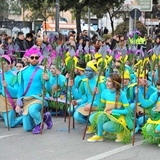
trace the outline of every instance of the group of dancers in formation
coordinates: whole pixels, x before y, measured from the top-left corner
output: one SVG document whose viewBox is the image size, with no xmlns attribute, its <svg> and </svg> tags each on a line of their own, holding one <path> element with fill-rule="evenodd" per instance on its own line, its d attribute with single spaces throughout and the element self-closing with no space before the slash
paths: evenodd
<svg viewBox="0 0 160 160">
<path fill-rule="evenodd" d="M 117 142 L 124 142 L 128 143 L 134 135 L 140 131 L 145 141 L 160 144 L 160 69 L 159 55 L 160 49 L 157 44 L 150 51 L 146 51 L 144 45 L 138 50 L 134 44 L 127 47 L 122 48 L 117 45 L 115 49 L 111 50 L 106 44 L 102 45 L 98 52 L 95 52 L 94 47 L 89 45 L 84 48 L 81 45 L 76 52 L 72 44 L 66 45 L 57 37 L 50 37 L 50 44 L 43 53 L 36 45 L 26 51 L 23 58 L 27 59 L 27 66 L 22 66 L 21 70 L 16 68 L 19 64 L 23 64 L 16 59 L 16 53 L 10 54 L 9 50 L 7 53 L 1 54 L 0 94 L 0 113 L 3 118 L 6 127 L 15 127 L 22 124 L 25 131 L 32 131 L 33 134 L 39 134 L 43 128 L 42 123 L 47 125 L 47 129 L 51 129 L 53 124 L 50 112 L 40 113 L 45 107 L 50 107 L 44 97 L 50 98 L 54 101 L 57 97 L 64 98 L 66 97 L 71 104 L 66 106 L 69 114 L 78 122 L 88 126 L 86 133 L 94 135 L 86 141 L 91 142 L 103 141 L 105 138 L 113 139 Z M 68 94 L 72 95 L 67 97 Z"/>
</svg>

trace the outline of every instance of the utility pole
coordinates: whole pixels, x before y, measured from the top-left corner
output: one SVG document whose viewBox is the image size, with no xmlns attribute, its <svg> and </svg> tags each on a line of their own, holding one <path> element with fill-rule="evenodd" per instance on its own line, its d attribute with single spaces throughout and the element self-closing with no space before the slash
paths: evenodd
<svg viewBox="0 0 160 160">
<path fill-rule="evenodd" d="M 56 16 L 55 27 L 55 31 L 58 32 L 59 32 L 59 0 L 56 0 Z"/>
</svg>

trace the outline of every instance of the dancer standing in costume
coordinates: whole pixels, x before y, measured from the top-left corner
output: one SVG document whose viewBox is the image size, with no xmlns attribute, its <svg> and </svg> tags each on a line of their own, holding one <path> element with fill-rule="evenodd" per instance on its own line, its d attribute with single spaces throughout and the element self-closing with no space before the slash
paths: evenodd
<svg viewBox="0 0 160 160">
<path fill-rule="evenodd" d="M 47 73 L 43 73 L 43 69 L 38 66 L 39 59 L 40 55 L 40 50 L 33 47 L 32 48 L 26 51 L 25 56 L 29 56 L 28 57 L 30 64 L 29 66 L 20 71 L 18 77 L 19 81 L 18 98 L 16 110 L 15 111 L 20 112 L 22 106 L 23 108 L 23 127 L 25 131 L 29 131 L 33 129 L 32 133 L 35 134 L 39 134 L 41 129 L 40 130 L 40 125 L 42 121 L 41 112 L 40 114 L 42 107 L 42 100 L 41 96 L 42 92 L 42 86 L 45 79 L 46 83 L 46 86 L 45 86 L 47 90 L 51 90 L 51 83 L 49 79 L 49 77 Z M 44 114 L 44 121 L 47 126 L 49 130 L 53 125 L 50 113 L 48 112 Z"/>
<path fill-rule="evenodd" d="M 93 124 L 97 124 L 96 128 L 98 129 L 97 135 L 95 135 L 87 140 L 88 142 L 103 141 L 103 135 L 102 137 L 103 131 L 114 133 L 113 132 L 117 134 L 117 137 L 116 142 L 127 141 L 129 140 L 131 135 L 129 131 L 133 129 L 133 122 L 131 118 L 130 119 L 131 111 L 128 101 L 127 100 L 125 92 L 121 91 L 121 78 L 118 74 L 112 73 L 111 73 L 108 78 L 106 83 L 107 89 L 104 90 L 101 95 L 101 102 L 99 108 L 99 110 L 104 110 L 97 113 L 94 117 L 94 119 L 90 116 L 90 120 Z"/>
<path fill-rule="evenodd" d="M 2 79 L 2 75 L 3 73 L 0 74 L 0 93 L 1 91 L 0 100 L 0 112 L 2 112 L 2 115 L 4 119 L 5 126 L 8 127 L 7 122 L 7 113 L 6 113 L 4 93 L 5 92 L 4 87 L 6 87 L 6 93 L 7 101 L 8 111 L 9 127 L 14 127 L 22 123 L 22 116 L 20 117 L 15 118 L 15 112 L 14 110 L 16 106 L 15 102 L 16 102 L 17 95 L 18 91 L 18 81 L 16 72 L 12 71 L 11 68 L 11 60 L 9 56 L 5 55 L 3 55 L 2 58 L 4 65 L 4 80 Z"/>
</svg>

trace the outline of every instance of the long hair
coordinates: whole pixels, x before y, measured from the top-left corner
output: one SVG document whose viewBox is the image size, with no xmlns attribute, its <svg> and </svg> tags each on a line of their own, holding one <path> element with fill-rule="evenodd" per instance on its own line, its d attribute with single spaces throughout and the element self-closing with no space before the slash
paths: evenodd
<svg viewBox="0 0 160 160">
<path fill-rule="evenodd" d="M 116 93 L 115 104 L 115 108 L 117 108 L 118 101 L 120 96 L 121 82 L 121 78 L 119 74 L 113 73 L 112 73 L 109 75 L 113 83 L 113 87 L 116 89 Z"/>
</svg>

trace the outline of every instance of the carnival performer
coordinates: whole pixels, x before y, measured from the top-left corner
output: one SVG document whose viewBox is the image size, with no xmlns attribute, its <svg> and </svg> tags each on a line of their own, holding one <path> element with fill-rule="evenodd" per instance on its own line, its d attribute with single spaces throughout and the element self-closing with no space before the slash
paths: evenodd
<svg viewBox="0 0 160 160">
<path fill-rule="evenodd" d="M 75 72 L 76 76 L 73 83 L 73 80 L 69 80 L 68 85 L 70 88 L 72 85 L 72 93 L 74 100 L 72 100 L 72 104 L 74 105 L 71 105 L 68 109 L 68 114 L 70 111 L 70 114 L 73 114 L 74 113 L 74 109 L 76 106 L 75 107 L 76 101 L 76 100 L 80 100 L 83 95 L 82 94 L 79 89 L 80 89 L 80 85 L 83 79 L 87 77 L 86 76 L 84 72 L 85 72 L 86 64 L 84 61 L 79 60 L 76 64 L 75 68 Z M 69 78 L 69 74 L 66 74 L 66 77 Z"/>
<path fill-rule="evenodd" d="M 14 127 L 22 123 L 22 116 L 15 118 L 15 112 L 14 110 L 16 106 L 16 101 L 18 90 L 18 82 L 17 73 L 11 70 L 11 58 L 7 55 L 2 55 L 2 58 L 1 56 L 4 66 L 4 79 L 1 77 L 3 77 L 2 75 L 3 73 L 0 74 L 0 94 L 1 92 L 0 99 L 0 111 L 2 114 L 4 121 L 6 127 L 8 127 L 7 119 L 7 115 L 5 105 L 5 96 L 4 98 L 5 92 L 4 87 L 6 87 L 6 95 L 7 99 L 8 115 L 9 127 Z"/>
<path fill-rule="evenodd" d="M 60 93 L 61 92 L 64 91 L 66 79 L 64 75 L 63 76 L 57 68 L 56 65 L 52 64 L 50 68 L 50 71 L 52 75 L 51 81 L 52 85 L 52 97 L 55 97 L 55 92 L 57 91 L 57 86 L 60 86 L 60 88 L 58 88 L 59 92 L 60 90 L 59 95 Z"/>
<path fill-rule="evenodd" d="M 125 70 L 124 75 L 124 93 L 125 91 L 127 98 L 129 94 L 128 91 L 129 93 L 130 80 L 130 74 L 128 70 Z M 122 83 L 123 83 L 123 82 L 122 81 Z"/>
<path fill-rule="evenodd" d="M 75 67 L 75 70 L 76 76 L 74 80 L 74 85 L 72 87 L 72 93 L 75 100 L 80 99 L 82 95 L 81 96 L 81 92 L 79 90 L 80 85 L 83 79 L 86 78 L 86 75 L 84 74 L 86 66 L 86 63 L 82 61 L 81 61 L 77 62 L 77 63 Z M 72 84 L 71 85 L 69 80 L 69 86 L 73 85 Z"/>
<path fill-rule="evenodd" d="M 16 68 L 17 72 L 24 68 L 25 65 L 23 61 L 18 61 L 16 64 Z"/>
<path fill-rule="evenodd" d="M 158 143 L 159 148 L 160 146 L 160 77 L 156 83 L 157 91 L 152 94 L 149 98 L 150 99 L 145 99 L 140 89 L 136 88 L 136 94 L 138 91 L 138 99 L 141 104 L 144 108 L 149 108 L 150 112 L 149 113 L 149 118 L 147 122 L 143 128 L 142 127 L 142 132 L 143 136 L 146 141 L 154 143 Z"/>
<path fill-rule="evenodd" d="M 87 140 L 89 142 L 103 141 L 103 131 L 107 132 L 108 135 L 111 131 L 111 133 L 115 133 L 117 136 L 116 142 L 120 142 L 123 141 L 128 142 L 130 139 L 131 135 L 130 130 L 134 129 L 133 128 L 133 121 L 130 116 L 132 111 L 131 110 L 128 103 L 125 92 L 124 93 L 121 89 L 121 78 L 118 74 L 112 73 L 111 73 L 108 78 L 106 84 L 107 89 L 104 90 L 101 95 L 101 102 L 99 106 L 100 113 L 99 111 L 94 117 L 90 117 L 90 120 L 93 125 L 98 125 L 94 127 L 97 129 L 97 135 L 95 135 Z"/>
<path fill-rule="evenodd" d="M 142 92 L 143 94 L 145 89 L 146 91 L 145 97 L 148 98 L 155 92 L 156 92 L 157 89 L 148 83 L 148 80 L 144 78 L 144 72 L 141 72 L 139 76 L 139 89 L 141 90 L 141 94 Z M 147 121 L 148 117 L 149 116 L 145 115 L 143 106 L 138 101 L 137 108 L 137 115 L 136 126 L 135 133 L 137 133 L 140 129 L 141 131 L 141 126 L 143 126 L 144 122 Z M 135 83 L 129 86 L 130 90 L 129 93 L 129 99 L 128 97 L 130 104 L 131 102 L 130 106 L 134 112 L 135 106 L 135 99 L 136 95 L 135 94 L 135 90 L 137 83 Z M 137 82 L 138 80 L 138 76 L 136 73 L 137 77 Z"/>
<path fill-rule="evenodd" d="M 33 47 L 26 51 L 25 56 L 27 56 L 30 63 L 30 65 L 21 70 L 18 75 L 19 82 L 18 97 L 16 109 L 17 113 L 21 111 L 21 107 L 23 107 L 23 128 L 25 131 L 29 131 L 33 129 L 32 133 L 35 134 L 39 134 L 41 129 L 40 125 L 42 121 L 41 113 L 40 112 L 42 108 L 42 100 L 41 96 L 42 92 L 42 86 L 45 79 L 45 86 L 47 90 L 51 90 L 51 86 L 52 86 L 47 73 L 43 73 L 43 69 L 38 66 L 39 59 L 40 55 L 40 50 L 35 48 L 34 45 Z M 49 130 L 53 125 L 50 113 L 48 112 L 44 114 L 44 121 L 47 126 Z M 47 105 L 46 102 L 45 105 Z"/>
<path fill-rule="evenodd" d="M 89 61 L 87 64 L 85 71 L 86 78 L 84 79 L 82 79 L 82 81 L 80 85 L 79 90 L 82 94 L 83 95 L 80 100 L 77 100 L 71 103 L 74 105 L 78 105 L 74 113 L 74 119 L 83 124 L 86 124 L 87 116 L 88 116 L 91 105 L 92 100 L 94 91 L 94 87 L 96 86 L 97 79 L 97 75 L 95 74 L 99 71 L 98 70 L 97 62 L 93 60 L 94 61 Z M 100 92 L 96 95 L 93 103 L 92 112 L 96 111 L 98 107 L 98 103 L 100 98 L 100 95 L 105 88 L 105 84 L 104 84 L 102 79 L 100 79 L 98 86 L 98 92 Z M 88 124 L 88 129 L 86 133 L 88 134 L 92 133 L 92 127 L 90 123 Z"/>
</svg>

